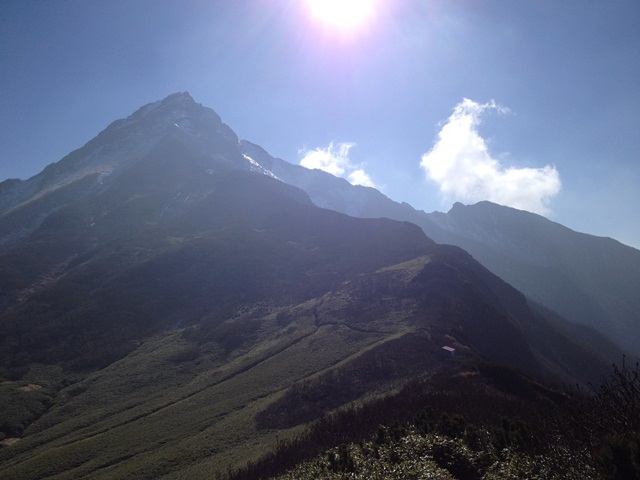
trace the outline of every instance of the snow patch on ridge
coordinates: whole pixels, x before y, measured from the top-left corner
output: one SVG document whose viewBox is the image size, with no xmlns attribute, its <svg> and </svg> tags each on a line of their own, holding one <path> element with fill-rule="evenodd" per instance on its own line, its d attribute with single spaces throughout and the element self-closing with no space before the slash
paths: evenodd
<svg viewBox="0 0 640 480">
<path fill-rule="evenodd" d="M 249 162 L 251 171 L 260 173 L 275 179 L 280 180 L 277 176 L 270 171 L 266 169 L 259 163 L 247 154 L 242 152 L 242 156 Z"/>
</svg>

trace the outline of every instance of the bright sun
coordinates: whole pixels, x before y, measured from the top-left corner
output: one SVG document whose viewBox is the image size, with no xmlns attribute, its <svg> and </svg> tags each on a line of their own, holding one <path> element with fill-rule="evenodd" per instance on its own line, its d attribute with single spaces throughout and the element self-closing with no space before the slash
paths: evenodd
<svg viewBox="0 0 640 480">
<path fill-rule="evenodd" d="M 307 1 L 314 16 L 325 24 L 345 30 L 351 29 L 365 22 L 374 13 L 375 5 L 378 0 L 307 0 Z"/>
</svg>

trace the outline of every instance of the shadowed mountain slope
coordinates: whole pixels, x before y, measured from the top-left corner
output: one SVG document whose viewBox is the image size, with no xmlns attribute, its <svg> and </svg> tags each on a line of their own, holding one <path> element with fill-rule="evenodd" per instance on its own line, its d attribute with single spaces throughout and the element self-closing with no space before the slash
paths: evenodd
<svg viewBox="0 0 640 480">
<path fill-rule="evenodd" d="M 175 94 L 114 123 L 93 140 L 30 180 L 1 183 L 0 328 L 0 425 L 3 435 L 22 439 L 0 450 L 1 478 L 207 478 L 268 452 L 283 438 L 291 438 L 327 411 L 393 392 L 406 381 L 428 379 L 439 371 L 462 371 L 493 361 L 547 379 L 582 383 L 602 377 L 610 360 L 565 335 L 549 315 L 458 247 L 435 244 L 416 224 L 396 220 L 356 218 L 316 206 L 302 189 L 278 180 L 273 172 L 246 153 L 237 138 L 212 111 L 196 104 L 187 94 Z M 456 348 L 456 357 L 442 357 L 444 344 Z"/>
<path fill-rule="evenodd" d="M 431 218 L 449 233 L 441 237 L 473 253 L 474 257 L 517 288 L 538 301 L 579 324 L 592 326 L 635 355 L 640 354 L 640 251 L 610 239 L 578 233 L 537 215 L 485 202 L 471 206 L 455 205 L 448 214 L 431 214 Z"/>
<path fill-rule="evenodd" d="M 243 141 L 242 146 L 246 154 L 257 160 L 267 170 L 282 180 L 306 190 L 314 204 L 359 217 L 385 217 L 412 222 L 420 226 L 428 236 L 437 242 L 461 246 L 489 269 L 536 301 L 555 310 L 573 323 L 593 328 L 634 355 L 640 355 L 640 296 L 636 295 L 640 287 L 640 251 L 613 240 L 575 232 L 538 215 L 486 202 L 467 207 L 457 202 L 448 213 L 427 213 L 414 209 L 406 203 L 396 203 L 373 188 L 351 185 L 347 181 L 318 170 L 309 170 L 272 157 L 258 146 Z"/>
</svg>

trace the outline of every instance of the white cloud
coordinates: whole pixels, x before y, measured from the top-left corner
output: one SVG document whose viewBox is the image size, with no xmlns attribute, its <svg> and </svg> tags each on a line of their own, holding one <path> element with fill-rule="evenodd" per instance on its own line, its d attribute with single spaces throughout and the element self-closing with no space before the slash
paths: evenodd
<svg viewBox="0 0 640 480">
<path fill-rule="evenodd" d="M 483 113 L 488 110 L 507 111 L 493 102 L 481 104 L 465 99 L 455 107 L 453 113 L 442 127 L 438 135 L 436 143 L 430 151 L 422 156 L 421 165 L 429 179 L 438 183 L 441 194 L 446 201 L 458 201 L 470 203 L 486 200 L 520 209 L 542 214 L 548 213 L 550 200 L 559 193 L 561 186 L 560 176 L 555 167 L 527 168 L 506 167 L 490 155 L 486 141 L 478 134 L 477 128 Z"/>
<path fill-rule="evenodd" d="M 300 165 L 310 169 L 319 169 L 346 179 L 351 183 L 355 185 L 361 185 L 371 187 L 375 187 L 374 183 L 367 173 L 363 170 L 361 166 L 353 164 L 349 157 L 349 150 L 354 147 L 356 143 L 338 143 L 336 146 L 332 141 L 327 148 L 317 148 L 311 151 L 303 150 L 299 152 L 304 156 L 300 161 Z"/>
<path fill-rule="evenodd" d="M 349 174 L 347 178 L 349 182 L 355 185 L 359 185 L 371 187 L 376 188 L 373 182 L 367 173 L 362 169 L 358 169 L 353 171 Z"/>
</svg>

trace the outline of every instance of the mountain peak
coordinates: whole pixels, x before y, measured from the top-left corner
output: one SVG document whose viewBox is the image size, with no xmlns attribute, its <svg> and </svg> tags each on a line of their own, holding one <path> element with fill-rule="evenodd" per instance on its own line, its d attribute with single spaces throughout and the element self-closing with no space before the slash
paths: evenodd
<svg viewBox="0 0 640 480">
<path fill-rule="evenodd" d="M 164 113 L 179 112 L 184 113 L 189 112 L 193 113 L 198 110 L 199 107 L 204 110 L 214 111 L 196 103 L 188 92 L 178 92 L 169 95 L 163 99 L 147 104 L 141 107 L 126 119 L 118 120 L 111 125 L 116 124 L 124 120 L 135 119 L 140 119 L 145 117 L 152 113 Z"/>
<path fill-rule="evenodd" d="M 101 172 L 106 169 L 112 170 L 116 165 L 122 165 L 132 160 L 142 158 L 168 138 L 189 144 L 194 148 L 204 152 L 225 152 L 227 157 L 239 156 L 237 150 L 239 141 L 234 132 L 224 123 L 215 111 L 195 102 L 188 92 L 178 92 L 141 107 L 129 116 L 115 121 L 81 148 L 73 152 L 56 164 L 50 165 L 45 171 L 58 173 L 72 170 L 83 175 L 90 173 Z"/>
<path fill-rule="evenodd" d="M 186 92 L 176 92 L 165 97 L 161 102 L 164 103 L 185 102 L 189 102 L 195 104 L 195 102 L 189 92 L 185 91 Z"/>
<path fill-rule="evenodd" d="M 164 98 L 151 103 L 140 108 L 140 110 L 153 106 L 157 107 L 160 106 L 165 106 L 190 105 L 197 105 L 193 98 L 189 93 L 190 92 L 184 91 L 186 92 L 177 92 L 170 94 Z"/>
<path fill-rule="evenodd" d="M 545 224 L 552 221 L 541 215 L 525 210 L 499 204 L 485 200 L 470 205 L 466 205 L 456 201 L 449 211 L 447 215 L 471 221 L 476 223 L 481 219 L 494 221 L 498 218 L 509 219 L 509 221 L 513 221 L 517 219 L 526 219 L 529 221 L 536 222 L 536 225 L 541 224 Z"/>
<path fill-rule="evenodd" d="M 199 119 L 204 119 L 216 125 L 222 124 L 221 118 L 211 109 L 195 102 L 188 92 L 178 92 L 170 95 L 161 100 L 156 101 L 145 105 L 141 107 L 128 117 L 113 122 L 101 135 L 112 130 L 130 126 L 136 122 L 144 121 L 144 126 L 156 125 L 156 129 L 162 130 L 166 127 L 172 127 L 176 126 L 180 129 L 180 122 L 186 118 L 196 121 Z"/>
<path fill-rule="evenodd" d="M 168 144 L 178 144 L 210 165 L 206 168 L 212 169 L 222 164 L 236 168 L 249 169 L 248 161 L 239 150 L 239 138 L 221 119 L 215 111 L 196 102 L 188 92 L 176 92 L 162 99 L 143 106 L 127 117 L 114 121 L 95 137 L 57 162 L 48 165 L 42 172 L 23 182 L 4 183 L 0 189 L 0 212 L 13 208 L 32 198 L 43 196 L 91 175 L 98 188 L 102 188 L 103 184 L 116 178 L 120 173 L 148 156 L 163 151 Z"/>
</svg>

